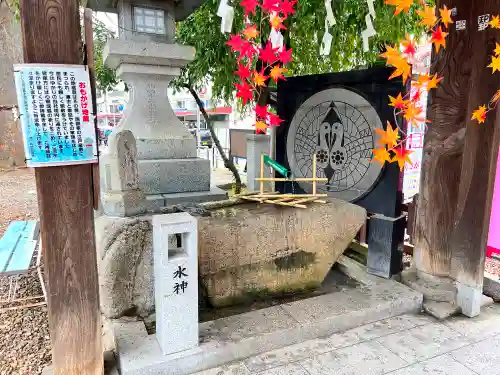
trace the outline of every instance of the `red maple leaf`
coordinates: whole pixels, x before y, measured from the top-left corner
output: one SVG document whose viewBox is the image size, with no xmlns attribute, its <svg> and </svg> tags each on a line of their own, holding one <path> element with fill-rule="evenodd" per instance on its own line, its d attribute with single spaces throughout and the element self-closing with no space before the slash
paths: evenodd
<svg viewBox="0 0 500 375">
<path fill-rule="evenodd" d="M 233 52 L 237 52 L 241 51 L 241 49 L 244 43 L 246 43 L 246 41 L 238 35 L 230 35 L 230 39 L 226 44 L 230 46 L 230 47 Z"/>
<path fill-rule="evenodd" d="M 256 12 L 256 7 L 259 5 L 258 0 L 242 0 L 240 3 L 240 5 L 244 8 L 244 12 L 245 16 L 248 16 L 251 12 L 254 16 Z"/>
<path fill-rule="evenodd" d="M 398 147 L 400 148 L 395 148 L 392 150 L 395 154 L 392 159 L 391 162 L 397 162 L 399 166 L 401 171 L 403 171 L 406 163 L 413 165 L 413 163 L 409 156 L 414 151 L 408 150 L 403 146 Z"/>
<path fill-rule="evenodd" d="M 287 1 L 289 0 L 283 0 L 281 3 L 281 7 L 280 12 L 282 13 L 284 18 L 287 18 L 289 14 L 290 15 L 296 13 L 296 11 L 294 8 L 294 7 L 297 2 L 297 0 Z"/>
<path fill-rule="evenodd" d="M 238 61 L 246 57 L 252 59 L 256 52 L 256 49 L 251 41 L 246 40 L 242 38 L 238 35 L 231 35 L 230 40 L 226 44 L 230 46 L 231 50 L 239 54 Z"/>
<path fill-rule="evenodd" d="M 280 119 L 278 115 L 271 113 L 269 113 L 269 125 L 272 126 L 278 126 L 285 120 Z"/>
<path fill-rule="evenodd" d="M 253 43 L 249 41 L 245 42 L 241 48 L 240 53 L 238 60 L 240 60 L 246 57 L 250 60 L 252 60 L 257 51 Z"/>
<path fill-rule="evenodd" d="M 292 54 L 292 49 L 290 49 L 286 50 L 286 48 L 282 48 L 284 49 L 278 54 L 278 58 L 284 66 L 290 62 L 293 61 Z"/>
<path fill-rule="evenodd" d="M 437 53 L 438 52 L 439 52 L 441 46 L 446 49 L 446 37 L 447 37 L 449 33 L 444 32 L 441 27 L 440 25 L 436 30 L 432 32 L 432 37 L 430 41 L 432 43 L 433 43 Z"/>
<path fill-rule="evenodd" d="M 264 119 L 266 119 L 268 114 L 268 107 L 267 105 L 265 106 L 256 105 L 255 110 L 255 111 L 257 118 Z"/>
<path fill-rule="evenodd" d="M 406 39 L 402 41 L 403 49 L 404 47 L 403 53 L 406 54 L 410 56 L 414 56 L 416 53 L 416 46 L 415 41 L 412 40 L 408 34 L 407 33 Z"/>
<path fill-rule="evenodd" d="M 253 91 L 251 86 L 245 81 L 240 84 L 236 83 L 235 86 L 237 90 L 236 96 L 237 98 L 241 98 L 242 100 L 243 105 L 245 105 L 249 100 L 250 102 L 253 98 Z"/>
<path fill-rule="evenodd" d="M 269 13 L 274 12 L 279 12 L 280 10 L 280 1 L 278 0 L 263 0 L 262 6 L 261 6 L 263 10 Z"/>
<path fill-rule="evenodd" d="M 268 42 L 265 47 L 260 50 L 260 52 L 259 59 L 266 63 L 271 64 L 275 62 L 278 58 L 275 53 L 278 51 L 278 48 L 272 48 L 272 43 Z"/>
<path fill-rule="evenodd" d="M 238 70 L 234 73 L 243 81 L 251 76 L 250 66 L 248 65 L 244 65 L 240 62 L 238 62 Z"/>
</svg>

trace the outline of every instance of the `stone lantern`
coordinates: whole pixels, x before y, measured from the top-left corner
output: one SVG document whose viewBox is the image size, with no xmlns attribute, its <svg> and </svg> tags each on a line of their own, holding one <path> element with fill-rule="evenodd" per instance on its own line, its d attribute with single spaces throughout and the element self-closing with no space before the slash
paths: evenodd
<svg viewBox="0 0 500 375">
<path fill-rule="evenodd" d="M 113 139 L 119 131 L 129 130 L 136 140 L 138 181 L 139 188 L 146 196 L 148 203 L 158 206 L 218 199 L 224 199 L 226 195 L 221 189 L 210 187 L 210 160 L 197 158 L 196 140 L 186 127 L 176 116 L 170 104 L 167 94 L 167 88 L 172 79 L 180 75 L 181 68 L 194 58 L 195 51 L 193 47 L 174 44 L 175 21 L 182 20 L 202 4 L 203 0 L 89 0 L 88 6 L 97 11 L 118 12 L 119 38 L 109 40 L 104 51 L 104 60 L 106 65 L 117 70 L 117 76 L 125 82 L 129 89 L 130 98 L 122 119 L 110 136 L 110 149 L 115 143 Z M 118 193 L 106 182 L 114 179 L 109 177 L 111 167 L 107 172 L 103 172 L 101 178 L 103 189 L 103 206 L 105 213 L 109 215 L 128 216 L 127 212 L 114 212 Z M 106 158 L 104 154 L 101 163 L 106 171 Z M 111 209 L 106 203 L 107 197 L 111 203 Z M 116 151 L 110 150 L 109 154 L 117 155 Z"/>
</svg>

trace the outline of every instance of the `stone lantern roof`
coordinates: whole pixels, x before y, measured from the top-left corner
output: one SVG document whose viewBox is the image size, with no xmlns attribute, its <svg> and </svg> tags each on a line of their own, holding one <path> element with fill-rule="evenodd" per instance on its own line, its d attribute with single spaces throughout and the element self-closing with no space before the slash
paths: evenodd
<svg viewBox="0 0 500 375">
<path fill-rule="evenodd" d="M 181 21 L 188 17 L 192 13 L 200 6 L 204 3 L 205 0 L 150 0 L 151 5 L 156 5 L 161 8 L 163 8 L 167 5 L 174 4 L 175 21 Z M 93 9 L 94 11 L 114 13 L 118 13 L 118 0 L 87 0 L 87 7 Z M 130 3 L 135 3 L 131 0 Z"/>
</svg>

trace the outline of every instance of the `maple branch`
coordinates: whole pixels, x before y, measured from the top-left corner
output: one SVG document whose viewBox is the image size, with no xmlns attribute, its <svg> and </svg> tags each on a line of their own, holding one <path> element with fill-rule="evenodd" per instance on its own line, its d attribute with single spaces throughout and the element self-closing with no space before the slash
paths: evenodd
<svg viewBox="0 0 500 375">
<path fill-rule="evenodd" d="M 197 93 L 194 89 L 190 83 L 184 86 L 191 94 L 195 100 L 204 118 L 214 143 L 224 163 L 224 166 L 231 171 L 235 180 L 235 194 L 240 194 L 242 185 L 241 179 L 239 173 L 234 164 L 233 161 L 228 158 L 225 152 L 222 147 L 220 142 L 215 132 L 212 122 L 211 122 L 202 102 Z"/>
</svg>

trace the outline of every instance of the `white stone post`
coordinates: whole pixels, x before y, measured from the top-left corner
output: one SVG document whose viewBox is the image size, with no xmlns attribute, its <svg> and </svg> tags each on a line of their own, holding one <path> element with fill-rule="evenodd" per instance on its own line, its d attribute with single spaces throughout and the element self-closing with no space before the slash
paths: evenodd
<svg viewBox="0 0 500 375">
<path fill-rule="evenodd" d="M 261 155 L 264 154 L 269 155 L 270 145 L 270 136 L 263 134 L 247 134 L 246 139 L 247 145 L 246 149 L 247 153 L 247 186 L 248 192 L 258 191 L 260 183 L 254 179 L 260 177 L 261 163 Z M 264 167 L 264 177 L 271 177 L 271 175 L 268 167 Z M 266 191 L 270 191 L 271 185 L 270 183 L 265 183 L 264 187 Z"/>
<path fill-rule="evenodd" d="M 197 220 L 187 213 L 178 213 L 153 216 L 153 242 L 155 286 L 156 320 L 156 336 L 164 355 L 175 353 L 197 347 L 199 338 L 198 321 L 198 262 L 197 255 L 198 243 Z M 176 234 L 180 234 L 181 247 L 173 246 L 169 240 Z"/>
</svg>

